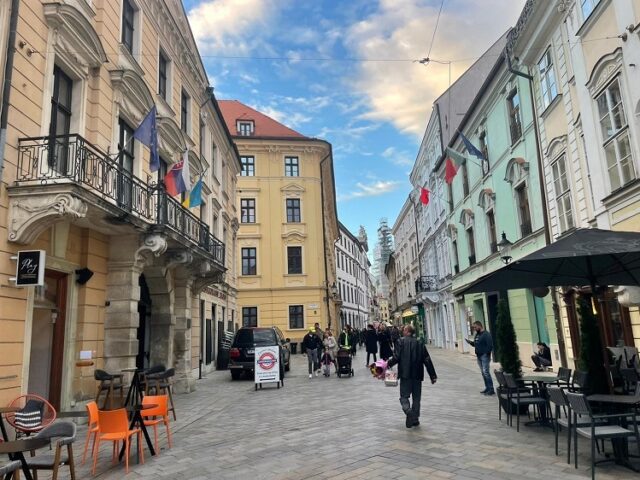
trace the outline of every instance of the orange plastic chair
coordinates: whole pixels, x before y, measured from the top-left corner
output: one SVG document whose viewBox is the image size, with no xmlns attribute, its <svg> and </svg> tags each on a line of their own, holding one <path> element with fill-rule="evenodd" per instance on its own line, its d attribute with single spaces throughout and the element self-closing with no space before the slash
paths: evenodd
<svg viewBox="0 0 640 480">
<path fill-rule="evenodd" d="M 98 435 L 99 431 L 99 425 L 98 406 L 95 401 L 90 401 L 86 406 L 88 414 L 88 420 L 87 437 L 85 443 L 83 455 L 82 459 L 81 464 L 85 463 L 89 444 L 91 437 L 93 437 L 92 448 L 92 457 L 96 446 L 96 439 Z"/>
<path fill-rule="evenodd" d="M 168 395 L 164 394 L 165 395 L 145 396 L 141 404 L 146 405 L 154 404 L 158 406 L 146 409 L 141 411 L 145 426 L 152 426 L 154 430 L 154 442 L 156 452 L 160 452 L 158 445 L 158 424 L 163 423 L 166 430 L 169 449 L 172 445 L 171 433 L 169 423 Z"/>
<path fill-rule="evenodd" d="M 116 410 L 98 411 L 98 422 L 99 430 L 93 456 L 93 465 L 92 474 L 95 475 L 97 460 L 101 441 L 109 441 L 113 442 L 113 460 L 116 461 L 118 452 L 119 442 L 123 440 L 125 447 L 125 472 L 128 473 L 129 469 L 129 460 L 131 437 L 137 434 L 138 450 L 141 463 L 144 463 L 144 454 L 141 439 L 141 431 L 138 427 L 129 431 L 129 423 L 126 409 L 118 409 Z"/>
</svg>

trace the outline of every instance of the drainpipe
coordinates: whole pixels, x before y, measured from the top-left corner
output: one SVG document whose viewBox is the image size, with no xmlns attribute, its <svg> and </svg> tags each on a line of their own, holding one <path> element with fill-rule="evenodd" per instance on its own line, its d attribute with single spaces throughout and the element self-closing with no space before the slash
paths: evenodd
<svg viewBox="0 0 640 480">
<path fill-rule="evenodd" d="M 331 329 L 331 322 L 332 318 L 330 308 L 330 303 L 329 299 L 330 291 L 328 272 L 327 256 L 328 256 L 326 244 L 327 242 L 326 236 L 325 213 L 324 181 L 322 167 L 324 162 L 333 155 L 330 151 L 320 162 L 321 197 L 322 228 L 323 236 L 324 262 L 325 284 L 326 282 L 325 288 L 326 292 L 325 296 L 328 318 L 328 328 Z"/>
<path fill-rule="evenodd" d="M 13 63 L 15 52 L 14 43 L 15 45 L 18 16 L 18 12 L 19 0 L 12 0 L 11 7 L 11 11 L 9 27 L 9 34 L 7 46 L 6 60 L 4 73 L 3 96 L 0 118 L 0 182 L 2 182 L 4 166 L 4 159 L 6 143 L 8 119 L 8 113 L 10 102 L 11 85 L 13 68 Z"/>
<path fill-rule="evenodd" d="M 514 69 L 512 65 L 508 49 L 505 53 L 508 71 L 514 75 L 524 78 L 529 81 L 529 97 L 532 109 L 534 130 L 536 138 L 536 147 L 538 163 L 538 175 L 540 186 L 541 199 L 544 206 L 543 211 L 543 218 L 545 238 L 545 244 L 549 245 L 551 240 L 547 207 L 546 186 L 544 182 L 542 152 L 540 142 L 540 134 L 537 120 L 538 116 L 534 98 L 534 93 L 533 76 L 529 74 Z M 567 367 L 567 361 L 564 337 L 559 310 L 559 306 L 556 288 L 551 287 L 552 305 L 561 360 L 561 366 Z M 536 326 L 537 324 L 537 314 L 536 316 Z M 535 298 L 534 300 L 534 309 L 535 307 Z"/>
</svg>

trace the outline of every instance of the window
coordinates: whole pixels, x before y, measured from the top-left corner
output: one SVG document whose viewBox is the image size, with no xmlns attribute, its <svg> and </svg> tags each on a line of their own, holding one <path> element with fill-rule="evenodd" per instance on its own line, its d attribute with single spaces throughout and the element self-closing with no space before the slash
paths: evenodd
<svg viewBox="0 0 640 480">
<path fill-rule="evenodd" d="M 122 33 L 121 42 L 130 53 L 133 54 L 134 40 L 134 23 L 136 10 L 130 0 L 123 0 L 122 25 Z"/>
<path fill-rule="evenodd" d="M 497 252 L 497 236 L 495 219 L 494 210 L 490 210 L 486 212 L 487 221 L 487 225 L 489 237 L 490 246 L 490 250 L 492 254 Z"/>
<path fill-rule="evenodd" d="M 461 164 L 462 175 L 463 181 L 463 192 L 465 198 L 469 195 L 469 181 L 467 163 L 465 162 Z"/>
<path fill-rule="evenodd" d="M 294 246 L 292 247 L 287 247 L 288 270 L 288 274 L 303 274 L 302 265 L 302 247 L 298 246 Z"/>
<path fill-rule="evenodd" d="M 300 329 L 304 328 L 304 310 L 303 305 L 290 305 L 289 308 L 289 329 Z"/>
<path fill-rule="evenodd" d="M 188 133 L 189 123 L 189 108 L 190 98 L 183 88 L 181 94 L 181 130 L 186 133 Z"/>
<path fill-rule="evenodd" d="M 488 145 L 487 134 L 486 130 L 482 130 L 479 136 L 480 150 L 487 162 L 483 162 L 483 174 L 487 174 L 489 165 L 489 154 Z"/>
<path fill-rule="evenodd" d="M 586 20 L 591 14 L 600 1 L 601 0 L 580 0 L 583 17 Z"/>
<path fill-rule="evenodd" d="M 243 327 L 258 327 L 257 318 L 257 307 L 242 307 L 242 321 Z"/>
<path fill-rule="evenodd" d="M 286 199 L 286 205 L 287 223 L 297 223 L 301 222 L 300 199 Z"/>
<path fill-rule="evenodd" d="M 255 208 L 255 199 L 241 199 L 241 223 L 256 223 Z"/>
<path fill-rule="evenodd" d="M 473 228 L 469 228 L 466 232 L 467 232 L 467 236 L 469 251 L 469 258 L 468 256 L 470 266 L 474 265 L 476 262 L 475 244 Z"/>
<path fill-rule="evenodd" d="M 72 109 L 72 95 L 73 81 L 61 69 L 56 66 L 54 68 L 54 79 L 50 125 L 50 132 L 51 140 L 50 151 L 48 161 L 49 166 L 60 173 L 66 174 L 68 169 L 68 158 L 69 152 L 67 135 L 68 136 L 70 132 Z"/>
<path fill-rule="evenodd" d="M 604 142 L 604 147 L 611 190 L 616 190 L 636 178 L 636 174 L 632 158 L 628 128 L 620 87 L 619 80 L 615 79 L 596 99 L 602 134 Z"/>
<path fill-rule="evenodd" d="M 453 191 L 452 184 L 448 184 L 447 186 L 448 194 L 448 201 L 450 208 L 453 208 L 454 203 L 453 198 Z"/>
<path fill-rule="evenodd" d="M 512 144 L 516 143 L 522 135 L 522 128 L 520 114 L 520 100 L 518 91 L 515 88 L 510 94 L 508 98 L 508 105 L 509 121 L 511 140 Z"/>
<path fill-rule="evenodd" d="M 525 182 L 515 189 L 516 193 L 517 201 L 517 205 L 519 214 L 520 222 L 520 228 L 522 237 L 530 234 L 532 230 L 530 211 L 528 199 L 527 188 Z"/>
<path fill-rule="evenodd" d="M 158 94 L 162 99 L 167 100 L 167 84 L 168 66 L 168 62 L 167 58 L 161 50 L 159 53 L 158 79 Z"/>
<path fill-rule="evenodd" d="M 567 177 L 566 164 L 566 160 L 563 154 L 551 167 L 553 178 L 553 183 L 560 227 L 560 231 L 563 232 L 574 227 L 571 200 L 569 181 Z"/>
<path fill-rule="evenodd" d="M 253 135 L 254 129 L 254 122 L 252 121 L 239 121 L 237 124 L 238 135 L 243 136 L 249 136 Z"/>
<path fill-rule="evenodd" d="M 257 264 L 256 247 L 249 247 L 241 249 L 242 265 L 242 275 L 257 275 Z"/>
<path fill-rule="evenodd" d="M 120 167 L 127 172 L 132 173 L 134 161 L 134 145 L 135 141 L 133 137 L 134 130 L 121 118 L 119 122 L 118 162 Z M 131 208 L 132 200 L 132 176 L 118 175 L 116 181 L 117 196 L 119 205 L 125 208 Z"/>
<path fill-rule="evenodd" d="M 285 157 L 285 176 L 292 177 L 299 177 L 299 161 L 298 157 Z"/>
<path fill-rule="evenodd" d="M 538 63 L 538 67 L 540 78 L 541 92 L 543 104 L 545 108 L 554 100 L 557 95 L 557 89 L 550 47 L 545 53 Z"/>
<path fill-rule="evenodd" d="M 205 123 L 201 120 L 200 119 L 199 126 L 199 153 L 201 158 L 204 158 L 205 153 Z"/>
<path fill-rule="evenodd" d="M 241 176 L 255 176 L 255 158 L 252 156 L 241 156 L 241 163 L 242 165 Z"/>
<path fill-rule="evenodd" d="M 216 236 L 218 236 L 219 226 L 219 219 L 218 215 L 214 213 L 213 215 L 212 228 L 212 233 Z"/>
</svg>

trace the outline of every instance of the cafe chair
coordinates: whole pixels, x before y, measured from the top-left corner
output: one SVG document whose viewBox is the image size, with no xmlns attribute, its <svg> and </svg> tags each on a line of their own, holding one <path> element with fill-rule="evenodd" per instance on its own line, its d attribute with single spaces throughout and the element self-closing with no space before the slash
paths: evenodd
<svg viewBox="0 0 640 480">
<path fill-rule="evenodd" d="M 145 427 L 152 426 L 154 431 L 154 442 L 156 452 L 160 452 L 158 444 L 158 426 L 160 423 L 164 424 L 166 430 L 168 445 L 171 449 L 172 443 L 169 421 L 168 395 L 144 396 L 142 404 L 145 405 L 156 405 L 156 407 L 149 408 L 141 410 L 141 414 L 143 418 Z"/>
<path fill-rule="evenodd" d="M 599 440 L 609 440 L 622 439 L 632 437 L 636 438 L 638 449 L 640 453 L 640 436 L 637 430 L 633 431 L 616 424 L 611 424 L 615 420 L 621 420 L 629 416 L 626 414 L 616 414 L 594 415 L 588 402 L 585 395 L 576 393 L 566 392 L 567 400 L 573 413 L 572 423 L 577 427 L 573 428 L 574 456 L 575 468 L 578 469 L 578 435 L 590 439 L 591 443 L 591 479 L 595 480 L 595 464 L 604 462 L 615 461 L 615 459 L 604 459 L 596 462 L 595 458 L 597 442 Z M 585 424 L 582 427 L 578 426 L 578 420 L 579 416 L 588 421 L 579 422 Z M 606 424 L 599 423 L 604 421 L 609 422 Z"/>
<path fill-rule="evenodd" d="M 152 379 L 162 373 L 166 370 L 165 366 L 161 364 L 150 367 L 140 373 L 140 382 L 142 390 L 147 396 L 149 393 L 149 379 Z"/>
<path fill-rule="evenodd" d="M 172 379 L 175 375 L 175 368 L 171 368 L 161 373 L 153 376 L 153 378 L 148 378 L 149 384 L 149 392 L 153 391 L 155 395 L 168 394 L 170 406 L 169 410 L 173 415 L 174 421 L 178 420 L 177 419 L 172 394 Z"/>
<path fill-rule="evenodd" d="M 124 442 L 125 450 L 125 472 L 128 473 L 129 469 L 129 461 L 130 449 L 132 437 L 137 436 L 138 453 L 140 458 L 141 463 L 144 463 L 144 454 L 140 428 L 129 429 L 129 423 L 126 409 L 123 408 L 115 410 L 98 410 L 98 420 L 99 430 L 93 455 L 93 463 L 92 474 L 95 475 L 100 445 L 102 441 L 109 441 L 114 443 L 113 448 L 113 459 L 115 463 L 118 453 L 119 442 Z"/>
<path fill-rule="evenodd" d="M 557 383 L 558 387 L 567 387 L 570 385 L 571 379 L 572 370 L 568 368 L 564 367 L 559 367 L 557 377 Z"/>
<path fill-rule="evenodd" d="M 515 413 L 517 417 L 516 423 L 518 433 L 519 432 L 520 418 L 520 406 L 526 406 L 528 412 L 528 407 L 532 405 L 538 408 L 540 416 L 542 413 L 542 409 L 547 409 L 548 406 L 547 399 L 541 396 L 523 391 L 511 373 L 503 373 L 505 379 L 506 385 L 510 392 L 510 402 L 516 406 Z M 511 427 L 513 422 L 513 412 L 511 418 Z"/>
<path fill-rule="evenodd" d="M 76 441 L 76 426 L 73 422 L 61 421 L 52 424 L 40 431 L 35 437 L 38 438 L 45 438 L 51 440 L 56 439 L 54 453 L 35 455 L 35 451 L 31 453 L 32 456 L 27 459 L 28 468 L 33 471 L 44 470 L 48 470 L 52 471 L 52 480 L 57 480 L 60 466 L 68 465 L 71 480 L 75 480 L 75 469 L 72 444 Z M 33 478 L 37 480 L 37 472 Z"/>
<path fill-rule="evenodd" d="M 123 406 L 124 396 L 123 392 L 124 388 L 123 381 L 123 374 L 110 374 L 103 370 L 97 369 L 94 372 L 94 376 L 95 380 L 100 382 L 97 388 L 95 402 L 99 405 L 99 400 L 102 393 L 106 392 L 102 408 L 106 409 L 108 400 L 109 404 L 109 409 L 113 409 L 113 398 L 116 390 L 120 392 L 119 397 L 120 400 L 118 406 Z"/>
<path fill-rule="evenodd" d="M 92 445 L 92 456 L 96 445 L 96 439 L 99 432 L 98 413 L 98 404 L 94 401 L 90 401 L 86 406 L 87 411 L 88 415 L 87 434 L 82 458 L 81 464 L 84 465 L 86 458 L 87 453 L 90 440 L 93 438 Z"/>
<path fill-rule="evenodd" d="M 20 461 L 10 461 L 10 462 L 0 465 L 0 478 L 4 478 L 9 475 L 11 475 L 10 479 L 11 478 L 15 480 L 19 480 L 20 478 L 21 465 Z"/>
<path fill-rule="evenodd" d="M 17 411 L 5 414 L 5 420 L 16 430 L 16 437 L 23 435 L 28 435 L 39 432 L 56 420 L 57 413 L 54 407 L 44 398 L 34 394 L 25 394 L 14 399 L 9 405 L 9 407 L 16 407 Z"/>
<path fill-rule="evenodd" d="M 569 391 L 573 393 L 588 393 L 589 382 L 588 373 L 583 371 L 575 370 L 573 374 L 572 381 L 570 386 Z"/>
</svg>

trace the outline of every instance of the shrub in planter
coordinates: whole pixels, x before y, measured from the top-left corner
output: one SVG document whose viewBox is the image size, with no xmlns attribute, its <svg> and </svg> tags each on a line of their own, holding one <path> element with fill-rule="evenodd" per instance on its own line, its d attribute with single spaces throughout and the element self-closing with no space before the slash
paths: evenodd
<svg viewBox="0 0 640 480">
<path fill-rule="evenodd" d="M 602 346 L 602 341 L 596 315 L 593 312 L 591 303 L 586 297 L 579 297 L 577 307 L 580 318 L 580 349 L 578 361 L 578 367 L 582 370 L 588 372 L 588 388 L 591 393 L 609 393 L 609 389 L 607 381 L 606 372 L 603 361 Z"/>
</svg>

